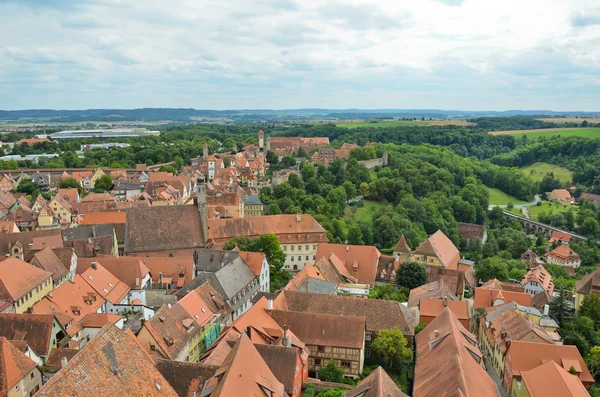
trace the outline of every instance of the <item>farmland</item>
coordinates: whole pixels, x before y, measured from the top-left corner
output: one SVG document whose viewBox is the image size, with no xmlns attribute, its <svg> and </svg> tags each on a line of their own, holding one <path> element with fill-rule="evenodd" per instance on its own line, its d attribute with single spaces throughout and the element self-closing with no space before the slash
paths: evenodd
<svg viewBox="0 0 600 397">
<path fill-rule="evenodd" d="M 506 205 L 510 202 L 516 205 L 519 204 L 525 204 L 526 202 L 518 199 L 503 192 L 498 189 L 494 188 L 488 188 L 489 196 L 489 205 Z"/>
<path fill-rule="evenodd" d="M 563 123 L 583 123 L 581 122 L 586 121 L 589 123 L 600 123 L 600 118 L 586 118 L 564 117 L 560 117 L 558 118 L 538 118 L 538 120 L 545 121 L 543 122 L 562 124 Z"/>
<path fill-rule="evenodd" d="M 568 182 L 572 181 L 573 172 L 565 168 L 555 165 L 547 163 L 542 162 L 538 162 L 528 166 L 521 168 L 522 171 L 533 179 L 537 181 L 541 181 L 548 173 L 552 172 L 555 178 L 563 182 Z"/>
<path fill-rule="evenodd" d="M 426 121 L 418 120 L 378 120 L 373 122 L 367 121 L 354 121 L 339 123 L 336 125 L 339 127 L 347 128 L 351 129 L 364 127 L 373 128 L 381 128 L 403 126 L 444 126 L 449 125 L 468 126 L 474 124 L 463 120 L 424 120 Z"/>
<path fill-rule="evenodd" d="M 548 129 L 520 130 L 504 131 L 494 131 L 489 133 L 493 135 L 511 135 L 518 137 L 526 135 L 529 139 L 535 139 L 541 137 L 549 137 L 560 136 L 564 137 L 575 136 L 596 138 L 600 138 L 600 128 L 550 128 Z"/>
</svg>

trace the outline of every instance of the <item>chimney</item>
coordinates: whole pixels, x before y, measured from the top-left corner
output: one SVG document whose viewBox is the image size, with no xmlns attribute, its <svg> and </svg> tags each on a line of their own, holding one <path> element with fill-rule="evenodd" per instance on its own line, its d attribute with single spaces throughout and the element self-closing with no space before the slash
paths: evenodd
<svg viewBox="0 0 600 397">
<path fill-rule="evenodd" d="M 350 251 L 349 250 L 349 246 L 346 246 L 346 252 Z"/>
<path fill-rule="evenodd" d="M 140 279 L 136 277 L 135 282 L 135 286 L 138 287 L 139 287 L 140 283 Z"/>
<path fill-rule="evenodd" d="M 443 299 L 443 306 L 446 307 L 448 306 L 448 303 L 447 296 L 444 296 Z"/>
<path fill-rule="evenodd" d="M 284 347 L 291 347 L 291 341 L 288 337 L 287 335 L 288 327 L 287 325 L 284 325 L 284 333 L 282 339 L 282 343 Z"/>
<path fill-rule="evenodd" d="M 251 339 L 251 332 L 252 328 L 249 324 L 246 328 L 246 333 L 249 339 L 250 337 Z"/>
<path fill-rule="evenodd" d="M 299 222 L 301 222 L 302 218 L 302 214 L 303 213 L 299 212 L 295 215 L 297 215 L 296 217 L 296 221 Z"/>
<path fill-rule="evenodd" d="M 93 261 L 92 263 L 91 261 L 91 265 L 92 269 L 97 270 L 97 262 Z"/>
<path fill-rule="evenodd" d="M 67 357 L 62 357 L 61 360 L 61 368 L 65 368 L 66 367 L 68 362 Z"/>
<path fill-rule="evenodd" d="M 436 337 L 436 339 L 439 335 L 439 331 L 437 329 L 435 330 L 434 331 L 434 337 Z"/>
<path fill-rule="evenodd" d="M 273 310 L 273 301 L 274 300 L 270 299 L 268 301 L 268 310 L 269 312 Z"/>
<path fill-rule="evenodd" d="M 549 314 L 549 305 L 547 304 L 545 305 L 544 306 L 544 312 L 543 312 L 545 316 L 548 316 Z"/>
<path fill-rule="evenodd" d="M 172 307 L 170 303 L 168 305 L 167 303 L 168 309 L 172 309 L 170 308 Z"/>
</svg>

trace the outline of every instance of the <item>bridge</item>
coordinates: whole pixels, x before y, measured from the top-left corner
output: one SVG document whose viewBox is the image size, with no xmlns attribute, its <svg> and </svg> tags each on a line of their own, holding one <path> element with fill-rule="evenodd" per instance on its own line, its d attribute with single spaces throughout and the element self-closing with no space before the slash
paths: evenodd
<svg viewBox="0 0 600 397">
<path fill-rule="evenodd" d="M 574 240 L 586 242 L 588 238 L 559 228 L 558 228 L 520 216 L 504 211 L 503 212 L 504 217 L 510 220 L 516 220 L 520 222 L 523 226 L 527 233 L 533 234 L 542 233 L 549 237 L 552 232 L 558 232 L 565 233 L 571 235 Z"/>
</svg>

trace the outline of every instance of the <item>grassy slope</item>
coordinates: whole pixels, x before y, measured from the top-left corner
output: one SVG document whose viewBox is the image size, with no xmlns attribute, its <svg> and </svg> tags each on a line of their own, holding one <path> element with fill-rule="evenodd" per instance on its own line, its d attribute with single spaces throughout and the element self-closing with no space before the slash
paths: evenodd
<svg viewBox="0 0 600 397">
<path fill-rule="evenodd" d="M 377 210 L 381 205 L 380 203 L 374 201 L 364 200 L 364 207 L 357 209 L 356 213 L 353 214 L 350 206 L 347 206 L 345 212 L 344 216 L 344 220 L 351 220 L 356 221 L 371 222 L 372 216 Z"/>
<path fill-rule="evenodd" d="M 568 211 L 571 207 L 575 212 L 575 216 L 579 208 L 575 206 L 567 206 L 557 205 L 554 203 L 547 202 L 543 202 L 541 206 L 529 206 L 529 212 L 532 219 L 537 220 L 541 212 L 551 213 L 556 212 L 560 212 L 560 213 Z"/>
<path fill-rule="evenodd" d="M 558 136 L 565 137 L 574 136 L 587 137 L 600 138 L 600 128 L 581 128 L 583 129 L 561 130 L 544 131 L 536 132 L 530 132 L 523 134 L 518 133 L 514 133 L 513 136 L 517 137 L 525 135 L 530 139 L 535 139 L 541 137 L 547 137 Z"/>
<path fill-rule="evenodd" d="M 539 162 L 522 168 L 521 169 L 525 174 L 530 176 L 537 181 L 541 181 L 547 173 L 552 172 L 554 173 L 554 177 L 562 182 L 571 182 L 574 173 L 568 169 L 555 165 L 543 162 Z"/>
<path fill-rule="evenodd" d="M 489 203 L 492 205 L 507 205 L 509 201 L 515 204 L 523 204 L 527 202 L 520 200 L 501 191 L 499 189 L 486 187 L 488 188 L 490 198 Z"/>
</svg>

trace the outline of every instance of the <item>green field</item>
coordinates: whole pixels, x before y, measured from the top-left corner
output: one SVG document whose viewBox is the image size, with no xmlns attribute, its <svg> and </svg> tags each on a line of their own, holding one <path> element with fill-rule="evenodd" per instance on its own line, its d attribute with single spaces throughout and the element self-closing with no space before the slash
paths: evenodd
<svg viewBox="0 0 600 397">
<path fill-rule="evenodd" d="M 510 202 L 516 205 L 519 204 L 525 204 L 526 202 L 518 199 L 503 192 L 498 189 L 486 187 L 489 193 L 489 205 L 506 205 Z"/>
<path fill-rule="evenodd" d="M 347 206 L 345 212 L 344 216 L 344 220 L 352 220 L 358 222 L 371 222 L 372 216 L 378 209 L 382 204 L 374 201 L 364 200 L 364 207 L 360 208 L 356 207 L 356 213 L 351 212 L 353 207 Z"/>
<path fill-rule="evenodd" d="M 575 206 L 566 206 L 560 205 L 556 203 L 552 203 L 544 201 L 541 206 L 532 206 L 528 207 L 531 219 L 538 220 L 540 212 L 553 213 L 557 212 L 560 213 L 565 212 L 572 208 L 574 210 L 576 215 L 579 208 Z"/>
<path fill-rule="evenodd" d="M 539 162 L 528 166 L 520 168 L 525 174 L 531 176 L 534 180 L 541 181 L 548 173 L 553 172 L 555 178 L 563 182 L 571 182 L 574 173 L 568 169 L 555 165 L 543 162 Z"/>
<path fill-rule="evenodd" d="M 376 174 L 375 170 L 371 170 L 369 171 L 370 179 L 372 180 L 376 180 L 378 177 L 377 172 Z"/>
<path fill-rule="evenodd" d="M 402 126 L 430 126 L 461 125 L 470 125 L 473 124 L 462 120 L 424 120 L 426 121 L 418 120 L 378 120 L 377 122 L 361 121 L 354 121 L 338 123 L 336 126 L 351 129 L 365 127 L 374 128 L 378 128 Z"/>
<path fill-rule="evenodd" d="M 520 133 L 516 132 L 510 135 L 517 137 L 526 135 L 530 139 L 535 139 L 541 137 L 549 137 L 558 136 L 565 137 L 576 136 L 583 137 L 600 138 L 600 128 L 582 128 L 580 129 L 560 130 L 560 129 L 549 131 L 543 131 L 536 132 L 528 131 L 524 133 Z"/>
</svg>

